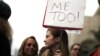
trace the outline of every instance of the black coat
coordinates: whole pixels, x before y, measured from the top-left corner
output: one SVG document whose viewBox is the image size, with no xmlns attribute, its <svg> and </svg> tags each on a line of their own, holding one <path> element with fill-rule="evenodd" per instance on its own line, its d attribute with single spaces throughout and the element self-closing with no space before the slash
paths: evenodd
<svg viewBox="0 0 100 56">
<path fill-rule="evenodd" d="M 9 41 L 6 35 L 1 31 L 0 32 L 0 56 L 11 56 L 11 52 L 10 45 Z"/>
</svg>

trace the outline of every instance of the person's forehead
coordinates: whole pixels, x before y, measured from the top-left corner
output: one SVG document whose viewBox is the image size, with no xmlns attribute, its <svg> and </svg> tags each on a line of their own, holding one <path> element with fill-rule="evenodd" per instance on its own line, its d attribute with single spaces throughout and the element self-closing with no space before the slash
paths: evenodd
<svg viewBox="0 0 100 56">
<path fill-rule="evenodd" d="M 46 35 L 52 35 L 51 32 L 52 31 L 47 31 Z"/>
<path fill-rule="evenodd" d="M 73 48 L 76 48 L 74 47 L 79 48 L 80 48 L 80 45 L 74 45 Z"/>
<path fill-rule="evenodd" d="M 35 40 L 31 38 L 30 38 L 25 42 L 28 43 L 35 43 Z"/>
</svg>

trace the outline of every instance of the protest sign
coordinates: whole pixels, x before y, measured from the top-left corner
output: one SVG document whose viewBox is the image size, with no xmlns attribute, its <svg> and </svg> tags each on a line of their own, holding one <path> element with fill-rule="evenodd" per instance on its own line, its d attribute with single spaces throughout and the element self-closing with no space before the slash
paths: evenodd
<svg viewBox="0 0 100 56">
<path fill-rule="evenodd" d="M 84 14 L 86 1 L 84 0 L 48 0 L 47 3 L 46 9 L 43 22 L 43 26 L 45 27 L 49 27 L 62 28 L 74 30 L 77 29 L 75 30 L 79 30 L 83 28 L 84 18 Z"/>
</svg>

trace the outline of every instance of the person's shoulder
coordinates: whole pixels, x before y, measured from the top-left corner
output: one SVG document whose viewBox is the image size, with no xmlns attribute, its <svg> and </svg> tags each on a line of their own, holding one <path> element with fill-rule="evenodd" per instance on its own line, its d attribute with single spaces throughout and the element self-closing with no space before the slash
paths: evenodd
<svg viewBox="0 0 100 56">
<path fill-rule="evenodd" d="M 47 48 L 46 47 L 42 47 L 40 51 L 45 51 Z"/>
<path fill-rule="evenodd" d="M 44 47 L 42 47 L 39 52 L 39 56 L 41 56 L 47 49 Z"/>
</svg>

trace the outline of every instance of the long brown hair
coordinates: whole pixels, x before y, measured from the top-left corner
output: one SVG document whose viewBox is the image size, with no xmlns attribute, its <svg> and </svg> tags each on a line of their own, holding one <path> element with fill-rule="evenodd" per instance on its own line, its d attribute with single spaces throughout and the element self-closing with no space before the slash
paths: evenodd
<svg viewBox="0 0 100 56">
<path fill-rule="evenodd" d="M 0 31 L 1 31 L 6 35 L 9 40 L 9 41 L 11 45 L 12 39 L 12 29 L 9 23 L 9 22 L 4 19 L 0 19 Z"/>
<path fill-rule="evenodd" d="M 8 20 L 11 15 L 11 9 L 9 5 L 3 1 L 0 1 L 0 31 L 1 31 L 6 35 L 10 42 L 11 45 L 12 37 L 12 29 L 8 21 Z"/>
<path fill-rule="evenodd" d="M 63 56 L 68 56 L 69 55 L 68 46 L 68 36 L 66 31 L 62 29 L 54 29 L 50 28 L 46 31 L 50 31 L 54 38 L 60 38 L 60 40 L 59 45 L 60 43 L 59 48 L 61 52 L 62 52 Z"/>
<path fill-rule="evenodd" d="M 18 56 L 24 56 L 24 47 L 28 39 L 30 39 L 30 38 L 34 40 L 36 44 L 36 51 L 35 55 L 32 56 L 37 56 L 38 54 L 38 44 L 34 36 L 31 36 L 27 38 L 23 41 L 18 53 Z"/>
</svg>

